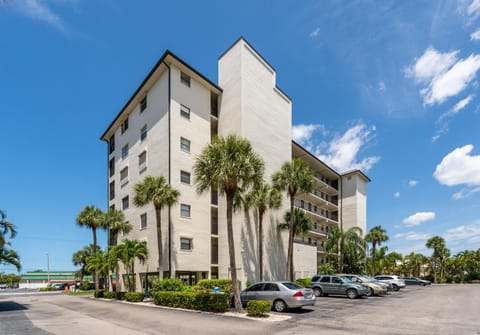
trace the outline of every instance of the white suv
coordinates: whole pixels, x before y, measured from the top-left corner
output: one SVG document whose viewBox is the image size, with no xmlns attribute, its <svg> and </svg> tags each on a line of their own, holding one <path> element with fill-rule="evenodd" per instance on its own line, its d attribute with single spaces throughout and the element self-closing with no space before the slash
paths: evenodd
<svg viewBox="0 0 480 335">
<path fill-rule="evenodd" d="M 394 291 L 399 291 L 399 289 L 407 287 L 406 286 L 405 281 L 399 277 L 395 275 L 378 275 L 380 276 L 375 276 L 374 278 L 379 281 L 389 283 L 392 285 Z"/>
</svg>

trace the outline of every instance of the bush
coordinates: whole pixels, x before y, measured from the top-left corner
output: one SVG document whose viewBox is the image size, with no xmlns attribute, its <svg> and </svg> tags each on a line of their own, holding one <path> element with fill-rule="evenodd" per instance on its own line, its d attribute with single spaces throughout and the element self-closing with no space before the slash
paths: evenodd
<svg viewBox="0 0 480 335">
<path fill-rule="evenodd" d="M 232 286 L 232 280 L 230 279 L 203 279 L 198 282 L 197 287 L 201 290 L 208 292 L 212 292 L 215 287 L 218 287 L 221 292 L 226 292 L 224 293 L 228 295 L 233 291 Z"/>
<path fill-rule="evenodd" d="M 270 302 L 269 301 L 257 300 L 253 300 L 248 302 L 246 308 L 247 314 L 251 316 L 255 316 L 259 317 L 264 316 L 270 312 L 271 308 Z"/>
<path fill-rule="evenodd" d="M 119 300 L 125 300 L 126 294 L 126 292 L 115 292 L 116 294 L 116 299 Z"/>
<path fill-rule="evenodd" d="M 228 310 L 229 306 L 229 294 L 216 294 L 216 295 L 204 292 L 176 292 L 160 291 L 153 294 L 155 304 L 158 305 L 171 307 L 214 312 L 224 312 Z"/>
<path fill-rule="evenodd" d="M 125 299 L 130 302 L 142 302 L 143 300 L 143 293 L 141 292 L 129 292 L 125 293 Z"/>
<path fill-rule="evenodd" d="M 250 287 L 253 283 L 250 279 L 247 279 L 246 284 L 246 288 Z"/>
<path fill-rule="evenodd" d="M 94 297 L 97 298 L 103 298 L 104 296 L 104 291 L 95 291 L 94 293 Z"/>
<path fill-rule="evenodd" d="M 38 290 L 43 292 L 46 291 L 56 291 L 57 289 L 55 287 L 51 286 L 46 286 L 48 287 L 43 287 Z"/>
<path fill-rule="evenodd" d="M 311 278 L 303 278 L 301 279 L 297 279 L 296 282 L 297 284 L 302 286 L 305 287 L 309 287 L 311 282 Z"/>
<path fill-rule="evenodd" d="M 94 289 L 94 284 L 92 283 L 86 282 L 82 282 L 80 286 L 80 289 L 83 290 L 90 290 Z"/>
<path fill-rule="evenodd" d="M 168 278 L 156 282 L 153 287 L 154 291 L 182 291 L 183 283 L 180 279 L 176 279 Z"/>
<path fill-rule="evenodd" d="M 107 291 L 103 293 L 103 297 L 107 299 L 116 299 L 117 294 L 115 293 L 117 292 L 111 291 Z"/>
</svg>

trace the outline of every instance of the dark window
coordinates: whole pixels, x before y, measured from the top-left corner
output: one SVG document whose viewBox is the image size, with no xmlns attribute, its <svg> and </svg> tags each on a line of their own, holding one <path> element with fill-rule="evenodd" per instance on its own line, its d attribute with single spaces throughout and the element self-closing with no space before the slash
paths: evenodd
<svg viewBox="0 0 480 335">
<path fill-rule="evenodd" d="M 128 155 L 129 147 L 128 142 L 126 145 L 122 147 L 122 159 L 125 159 Z"/>
<path fill-rule="evenodd" d="M 115 149 L 115 136 L 114 134 L 110 137 L 109 142 L 109 154 L 113 153 Z"/>
<path fill-rule="evenodd" d="M 181 150 L 186 152 L 190 152 L 190 144 L 191 144 L 190 140 L 186 139 L 182 137 L 181 136 L 180 143 L 181 141 L 180 146 Z"/>
<path fill-rule="evenodd" d="M 146 96 L 141 100 L 140 105 L 140 112 L 143 112 L 147 107 L 147 98 Z"/>
<path fill-rule="evenodd" d="M 180 246 L 181 250 L 192 250 L 192 239 L 188 238 L 180 238 Z"/>
<path fill-rule="evenodd" d="M 329 283 L 330 281 L 330 276 L 325 276 L 321 278 L 320 282 Z"/>
<path fill-rule="evenodd" d="M 300 202 L 300 206 L 303 210 L 304 206 L 304 202 L 302 199 Z"/>
<path fill-rule="evenodd" d="M 139 166 L 141 167 L 146 164 L 147 152 L 145 151 L 143 152 L 138 156 L 139 158 Z"/>
<path fill-rule="evenodd" d="M 322 277 L 315 275 L 317 276 L 313 276 L 312 278 L 312 281 L 317 281 Z"/>
<path fill-rule="evenodd" d="M 332 277 L 332 283 L 343 283 L 343 282 L 340 278 L 336 277 Z"/>
<path fill-rule="evenodd" d="M 145 140 L 145 139 L 147 136 L 147 125 L 144 125 L 141 129 L 141 135 L 140 137 L 141 141 Z"/>
<path fill-rule="evenodd" d="M 147 214 L 145 213 L 140 215 L 140 228 L 143 229 L 147 228 Z"/>
<path fill-rule="evenodd" d="M 278 285 L 274 283 L 266 283 L 263 290 L 266 291 L 279 291 Z"/>
<path fill-rule="evenodd" d="M 129 208 L 129 196 L 127 196 L 123 198 L 122 201 L 122 209 L 124 210 Z"/>
<path fill-rule="evenodd" d="M 186 184 L 190 184 L 190 180 L 191 174 L 187 172 L 182 170 L 180 175 L 181 179 L 181 182 Z"/>
<path fill-rule="evenodd" d="M 263 283 L 259 283 L 254 285 L 249 288 L 248 289 L 249 292 L 258 291 L 262 291 L 263 289 L 264 284 Z"/>
<path fill-rule="evenodd" d="M 190 119 L 190 108 L 187 107 L 183 105 L 181 105 L 180 110 L 180 115 L 185 118 L 188 119 Z"/>
<path fill-rule="evenodd" d="M 113 180 L 109 185 L 109 199 L 112 200 L 115 198 L 115 183 Z"/>
<path fill-rule="evenodd" d="M 121 133 L 123 134 L 128 128 L 128 116 L 127 119 L 125 119 L 121 126 Z"/>
<path fill-rule="evenodd" d="M 109 176 L 112 177 L 114 175 L 115 171 L 115 158 L 114 156 L 111 160 L 110 158 L 109 165 Z"/>
<path fill-rule="evenodd" d="M 121 170 L 120 175 L 120 179 L 121 183 L 126 182 L 124 181 L 128 181 L 128 167 L 125 167 L 125 168 Z"/>
<path fill-rule="evenodd" d="M 181 210 L 181 217 L 189 218 L 190 216 L 190 214 L 191 206 L 186 204 L 181 204 L 180 208 Z"/>
<path fill-rule="evenodd" d="M 183 72 L 181 72 L 181 78 L 180 76 L 181 82 L 181 83 L 189 87 L 190 87 L 190 77 Z"/>
</svg>

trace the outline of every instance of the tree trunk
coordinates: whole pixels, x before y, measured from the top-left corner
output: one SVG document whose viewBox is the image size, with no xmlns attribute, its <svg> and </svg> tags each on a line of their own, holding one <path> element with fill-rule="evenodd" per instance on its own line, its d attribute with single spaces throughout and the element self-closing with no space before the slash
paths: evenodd
<svg viewBox="0 0 480 335">
<path fill-rule="evenodd" d="M 97 243 L 96 228 L 94 227 L 92 227 L 93 239 L 93 254 L 96 255 L 97 251 Z M 95 290 L 99 291 L 99 279 L 98 272 L 95 268 L 94 275 Z"/>
<path fill-rule="evenodd" d="M 372 276 L 375 276 L 375 258 L 376 248 L 376 244 L 374 240 L 372 243 Z"/>
<path fill-rule="evenodd" d="M 119 271 L 119 267 L 118 262 L 115 267 L 116 286 L 116 292 L 121 292 L 121 284 Z"/>
<path fill-rule="evenodd" d="M 259 251 L 258 249 L 259 255 L 259 280 L 263 282 L 263 218 L 264 212 L 261 210 L 259 210 L 259 225 L 258 229 L 259 229 L 258 236 L 259 242 L 258 240 L 258 245 Z"/>
<path fill-rule="evenodd" d="M 163 280 L 163 269 L 162 265 L 163 253 L 162 239 L 161 220 L 161 208 L 155 208 L 156 218 L 157 235 L 158 257 L 158 264 L 159 280 Z"/>
<path fill-rule="evenodd" d="M 437 274 L 436 263 L 435 259 L 433 260 L 434 264 L 433 262 L 434 277 L 434 282 L 437 283 Z"/>
<path fill-rule="evenodd" d="M 340 242 L 339 259 L 339 270 L 342 274 L 343 272 L 343 262 L 344 246 L 344 242 L 343 231 L 341 231 L 342 236 L 340 238 Z"/>
<path fill-rule="evenodd" d="M 286 270 L 286 280 L 293 281 L 293 252 L 294 230 L 294 194 L 290 194 L 290 212 L 289 233 L 288 246 Z"/>
<path fill-rule="evenodd" d="M 226 191 L 227 213 L 227 233 L 229 253 L 230 263 L 230 268 L 232 280 L 232 286 L 234 297 L 235 310 L 239 312 L 243 312 L 243 309 L 240 297 L 240 293 L 238 285 L 237 273 L 235 255 L 235 251 L 233 231 L 232 213 L 233 209 L 233 200 L 234 192 L 230 191 Z"/>
</svg>

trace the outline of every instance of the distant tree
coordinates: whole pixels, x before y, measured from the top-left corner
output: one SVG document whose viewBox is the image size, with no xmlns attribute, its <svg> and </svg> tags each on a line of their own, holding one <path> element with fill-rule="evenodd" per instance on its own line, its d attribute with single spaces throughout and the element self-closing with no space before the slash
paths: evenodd
<svg viewBox="0 0 480 335">
<path fill-rule="evenodd" d="M 380 246 L 382 242 L 386 242 L 389 238 L 385 229 L 380 226 L 374 226 L 365 237 L 365 241 L 370 242 L 372 245 L 372 249 L 371 253 L 372 259 L 371 265 L 372 263 L 372 275 L 376 275 L 375 262 L 375 258 L 376 246 L 378 245 Z"/>
<path fill-rule="evenodd" d="M 135 288 L 135 281 L 134 283 L 135 275 L 135 271 L 134 266 L 136 258 L 142 263 L 144 263 L 148 256 L 148 249 L 146 243 L 135 240 L 131 240 L 125 239 L 122 243 L 116 246 L 115 251 L 117 256 L 121 261 L 124 265 L 127 274 L 128 282 L 128 288 L 129 292 L 133 292 Z"/>
<path fill-rule="evenodd" d="M 275 188 L 286 191 L 290 200 L 290 213 L 294 213 L 294 199 L 298 192 L 309 192 L 312 190 L 314 181 L 314 176 L 308 164 L 304 161 L 295 157 L 291 162 L 287 162 L 282 165 L 281 169 L 272 176 L 273 184 Z M 287 270 L 286 279 L 293 281 L 294 279 L 293 262 L 293 255 L 294 227 L 294 216 L 291 215 L 289 225 L 289 237 L 288 241 L 287 264 L 286 263 Z"/>
<path fill-rule="evenodd" d="M 4 211 L 0 210 L 0 248 L 1 248 L 6 244 L 8 243 L 5 237 L 8 233 L 9 234 L 11 239 L 15 237 L 17 233 L 15 225 L 8 221 L 7 218 L 6 214 Z"/>
<path fill-rule="evenodd" d="M 109 245 L 112 246 L 116 245 L 118 237 L 119 232 L 124 232 L 122 233 L 127 234 L 132 230 L 132 226 L 127 220 L 126 222 L 124 214 L 122 211 L 114 209 L 110 209 L 104 214 L 105 225 L 109 231 Z"/>
<path fill-rule="evenodd" d="M 84 247 L 80 250 L 74 253 L 72 257 L 72 262 L 74 266 L 80 266 L 80 282 L 83 282 L 85 275 L 88 273 L 86 268 L 87 264 L 87 259 L 93 255 L 94 254 L 93 249 L 93 245 L 91 244 L 89 245 Z"/>
<path fill-rule="evenodd" d="M 347 268 L 351 270 L 346 272 L 359 272 L 358 265 L 365 260 L 365 249 L 366 247 L 364 239 L 362 237 L 362 230 L 358 227 L 352 227 L 345 231 L 338 227 L 333 227 L 328 234 L 325 246 L 326 251 L 331 255 L 337 255 L 338 265 L 338 272 L 345 272 Z"/>
<path fill-rule="evenodd" d="M 428 239 L 426 243 L 426 247 L 433 250 L 432 256 L 431 256 L 434 275 L 434 282 L 437 283 L 437 268 L 438 266 L 443 253 L 443 251 L 445 248 L 445 241 L 443 237 L 438 236 L 434 236 L 429 239 Z"/>
<path fill-rule="evenodd" d="M 8 234 L 10 238 L 14 238 L 17 233 L 15 225 L 8 221 L 5 211 L 0 210 L 0 264 L 9 264 L 14 266 L 17 268 L 17 272 L 21 270 L 20 258 L 17 252 L 13 249 L 6 247 L 10 245 L 10 241 L 6 239 Z"/>
</svg>

